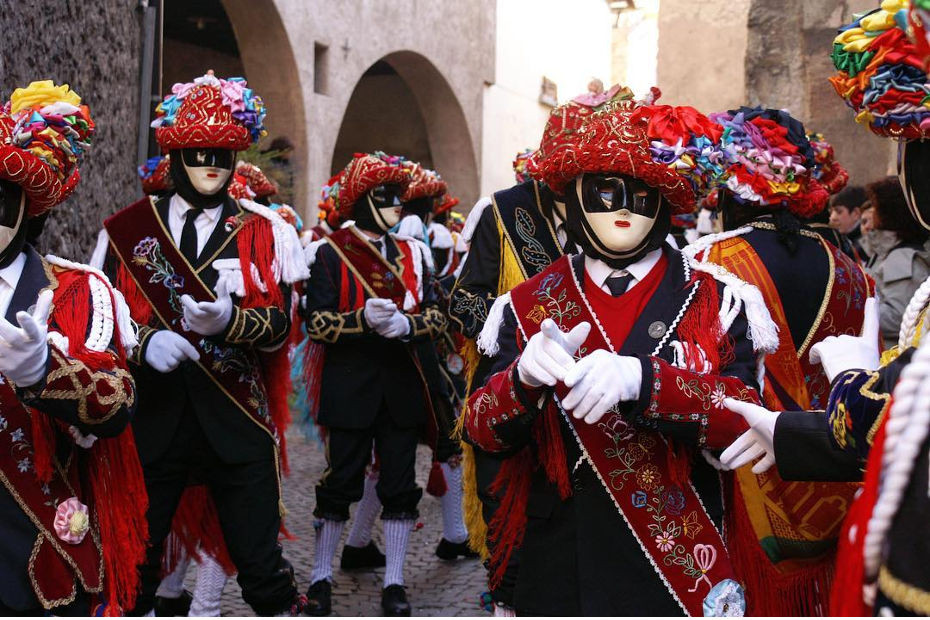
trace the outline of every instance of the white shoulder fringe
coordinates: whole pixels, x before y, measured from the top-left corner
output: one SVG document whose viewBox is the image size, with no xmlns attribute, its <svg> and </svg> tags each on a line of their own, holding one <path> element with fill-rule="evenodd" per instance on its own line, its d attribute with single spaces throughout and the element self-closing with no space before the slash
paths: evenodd
<svg viewBox="0 0 930 620">
<path fill-rule="evenodd" d="M 509 291 L 497 297 L 488 313 L 488 315 L 483 327 L 476 341 L 478 349 L 482 354 L 489 356 L 494 356 L 499 352 L 498 335 L 503 322 L 505 308 L 510 305 L 511 299 Z"/>
<path fill-rule="evenodd" d="M 482 197 L 474 205 L 468 215 L 462 231 L 462 237 L 465 242 L 470 242 L 483 212 L 492 202 L 490 197 Z"/>
</svg>

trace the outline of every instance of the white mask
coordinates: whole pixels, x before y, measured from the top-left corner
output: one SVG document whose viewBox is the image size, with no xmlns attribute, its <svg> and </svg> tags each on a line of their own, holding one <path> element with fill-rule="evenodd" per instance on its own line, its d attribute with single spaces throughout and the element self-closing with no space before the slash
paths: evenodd
<svg viewBox="0 0 930 620">
<path fill-rule="evenodd" d="M 616 211 L 591 213 L 583 211 L 582 215 L 587 223 L 584 232 L 590 243 L 606 256 L 621 259 L 631 256 L 639 252 L 654 226 L 657 218 L 635 214 L 624 207 Z M 584 199 L 582 191 L 582 177 L 578 176 L 575 183 L 575 190 L 580 204 L 584 204 Z"/>
<path fill-rule="evenodd" d="M 366 196 L 369 207 L 372 211 L 375 223 L 385 232 L 394 227 L 400 221 L 402 209 L 402 205 L 398 197 L 392 195 L 392 203 L 385 206 L 377 206 L 374 201 L 370 192 Z"/>
<path fill-rule="evenodd" d="M 190 167 L 185 162 L 184 167 L 193 188 L 202 195 L 206 196 L 210 196 L 222 190 L 227 180 L 232 173 L 232 169 L 221 168 L 217 167 L 203 166 Z"/>
</svg>

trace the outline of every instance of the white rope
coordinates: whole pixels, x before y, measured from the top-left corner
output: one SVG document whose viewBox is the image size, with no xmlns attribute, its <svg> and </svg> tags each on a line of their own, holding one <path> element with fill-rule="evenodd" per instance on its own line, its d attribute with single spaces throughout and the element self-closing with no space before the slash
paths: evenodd
<svg viewBox="0 0 930 620">
<path fill-rule="evenodd" d="M 927 307 L 930 300 L 930 278 L 927 278 L 917 289 L 910 300 L 903 314 L 899 334 L 898 346 L 901 351 L 913 345 L 919 325 L 918 324 L 921 314 Z"/>
<path fill-rule="evenodd" d="M 893 394 L 893 403 L 889 412 L 885 430 L 884 452 L 882 456 L 881 488 L 869 522 L 864 542 L 864 556 L 866 576 L 870 581 L 877 575 L 887 534 L 898 509 L 911 476 L 916 459 L 930 427 L 930 339 L 915 352 L 910 363 L 904 369 Z"/>
</svg>

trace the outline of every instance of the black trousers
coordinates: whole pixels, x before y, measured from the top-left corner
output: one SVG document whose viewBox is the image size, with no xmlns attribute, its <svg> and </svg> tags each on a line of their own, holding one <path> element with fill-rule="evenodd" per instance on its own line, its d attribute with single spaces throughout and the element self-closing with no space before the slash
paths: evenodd
<svg viewBox="0 0 930 620">
<path fill-rule="evenodd" d="M 144 613 L 151 609 L 160 579 L 161 561 L 164 541 L 170 531 L 171 523 L 182 493 L 192 477 L 207 485 L 217 509 L 220 523 L 229 553 L 238 571 L 238 579 L 244 599 L 258 615 L 272 615 L 290 608 L 298 595 L 292 567 L 283 557 L 278 537 L 281 520 L 279 512 L 279 491 L 273 450 L 269 441 L 268 458 L 252 462 L 228 464 L 222 462 L 210 446 L 194 413 L 188 410 L 183 417 L 170 447 L 162 458 L 144 467 L 146 487 L 149 497 L 148 522 L 151 545 L 148 551 L 146 564 L 141 569 L 141 592 L 137 601 L 136 612 Z"/>
<path fill-rule="evenodd" d="M 403 428 L 396 425 L 383 402 L 373 425 L 365 429 L 350 429 L 328 428 L 326 446 L 327 468 L 316 488 L 317 504 L 313 514 L 317 517 L 339 521 L 349 520 L 349 505 L 360 500 L 363 495 L 365 469 L 370 461 L 373 444 L 380 461 L 380 472 L 376 490 L 383 507 L 382 519 L 415 519 L 418 515 L 417 506 L 423 491 L 415 482 L 415 462 L 419 431 L 417 427 Z"/>
</svg>

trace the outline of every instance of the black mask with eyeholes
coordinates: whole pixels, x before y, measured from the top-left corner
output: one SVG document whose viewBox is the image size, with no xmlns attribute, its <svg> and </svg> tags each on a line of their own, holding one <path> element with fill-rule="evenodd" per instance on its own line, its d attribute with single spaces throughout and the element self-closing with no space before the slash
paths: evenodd
<svg viewBox="0 0 930 620">
<path fill-rule="evenodd" d="M 930 231 L 930 140 L 912 140 L 905 143 L 899 144 L 898 161 L 898 176 L 911 214 L 919 225 Z"/>
<path fill-rule="evenodd" d="M 378 234 L 385 234 L 392 226 L 388 226 L 380 210 L 401 205 L 400 197 L 403 193 L 403 188 L 394 184 L 387 184 L 377 186 L 371 190 L 354 205 L 353 216 L 357 228 Z"/>
<path fill-rule="evenodd" d="M 566 208 L 566 228 L 572 241 L 582 248 L 584 253 L 600 260 L 615 269 L 622 269 L 636 262 L 651 251 L 662 247 L 671 229 L 670 207 L 659 191 L 640 180 L 631 176 L 613 173 L 599 174 L 585 173 L 582 178 L 580 193 L 576 189 L 575 183 L 570 183 L 564 193 Z M 653 227 L 637 247 L 618 255 L 602 243 L 586 218 L 585 214 L 612 213 L 625 209 L 636 215 L 655 219 Z"/>
<path fill-rule="evenodd" d="M 170 172 L 176 193 L 192 206 L 199 209 L 214 207 L 226 199 L 228 187 L 234 176 L 230 174 L 222 188 L 212 194 L 206 195 L 199 192 L 193 185 L 184 167 L 212 167 L 233 170 L 236 152 L 229 149 L 207 148 L 209 149 L 185 148 L 172 151 L 170 155 L 172 163 L 170 167 Z"/>
<path fill-rule="evenodd" d="M 0 268 L 4 268 L 11 264 L 16 257 L 21 253 L 25 244 L 28 227 L 26 221 L 26 206 L 22 189 L 19 185 L 7 180 L 0 180 L 0 224 L 3 228 L 3 241 L 0 241 Z"/>
</svg>

